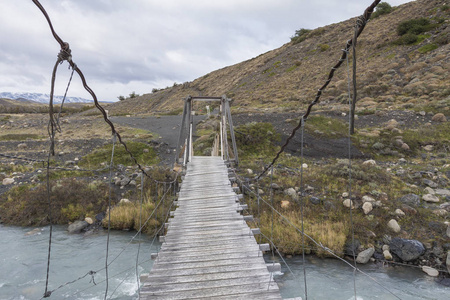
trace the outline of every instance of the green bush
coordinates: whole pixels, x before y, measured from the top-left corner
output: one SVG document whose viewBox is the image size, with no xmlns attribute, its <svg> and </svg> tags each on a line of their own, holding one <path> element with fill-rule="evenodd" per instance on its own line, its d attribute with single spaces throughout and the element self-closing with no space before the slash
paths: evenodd
<svg viewBox="0 0 450 300">
<path fill-rule="evenodd" d="M 394 42 L 394 44 L 399 45 L 409 45 L 413 44 L 417 42 L 419 38 L 416 34 L 410 33 L 408 33 L 402 36 Z"/>
<path fill-rule="evenodd" d="M 402 36 L 408 33 L 414 34 L 417 35 L 421 33 L 426 32 L 434 28 L 436 26 L 433 24 L 431 24 L 429 19 L 425 18 L 418 18 L 420 19 L 415 19 L 404 21 L 399 24 L 397 28 L 397 31 L 398 35 Z"/>
<path fill-rule="evenodd" d="M 308 34 L 312 31 L 309 29 L 301 28 L 303 29 L 297 30 L 296 29 L 295 34 L 292 38 L 291 36 L 291 41 L 294 45 L 295 44 L 299 43 L 305 40 L 308 36 Z"/>
<path fill-rule="evenodd" d="M 254 154 L 263 152 L 272 152 L 275 148 L 275 143 L 280 140 L 280 136 L 274 129 L 272 124 L 268 123 L 262 123 L 252 122 L 244 125 L 238 126 L 235 131 L 236 133 L 236 138 L 237 146 L 239 150 L 246 154 Z"/>
<path fill-rule="evenodd" d="M 381 2 L 376 8 L 375 12 L 373 13 L 371 17 L 374 18 L 376 18 L 382 15 L 384 15 L 389 13 L 392 11 L 392 7 L 389 3 L 385 2 Z"/>
</svg>

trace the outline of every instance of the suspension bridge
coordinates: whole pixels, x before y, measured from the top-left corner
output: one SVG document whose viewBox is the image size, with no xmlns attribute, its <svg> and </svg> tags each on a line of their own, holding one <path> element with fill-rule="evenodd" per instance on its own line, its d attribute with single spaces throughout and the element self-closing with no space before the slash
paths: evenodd
<svg viewBox="0 0 450 300">
<path fill-rule="evenodd" d="M 246 221 L 251 221 L 253 217 L 239 214 L 247 207 L 239 202 L 243 195 L 236 194 L 238 187 L 232 187 L 231 183 L 235 178 L 230 178 L 228 174 L 233 174 L 227 165 L 231 160 L 229 155 L 232 151 L 234 157 L 233 162 L 237 164 L 237 152 L 229 104 L 230 100 L 225 97 L 187 97 L 185 101 L 183 117 L 178 148 L 176 162 L 182 156 L 186 170 L 176 204 L 178 209 L 171 213 L 172 217 L 166 225 L 167 234 L 159 238 L 163 243 L 160 252 L 153 254 L 155 262 L 149 275 L 143 278 L 144 282 L 140 290 L 140 299 L 196 299 L 203 298 L 226 299 L 281 299 L 278 287 L 272 276 L 273 272 L 282 270 L 279 264 L 266 264 L 263 257 L 263 251 L 271 250 L 269 244 L 258 244 L 254 236 L 260 233 L 259 228 L 249 228 Z M 192 118 L 192 106 L 194 101 L 220 101 L 220 130 L 212 153 L 218 156 L 194 156 L 192 144 L 193 125 Z M 230 130 L 233 150 L 228 152 L 227 126 Z"/>
</svg>

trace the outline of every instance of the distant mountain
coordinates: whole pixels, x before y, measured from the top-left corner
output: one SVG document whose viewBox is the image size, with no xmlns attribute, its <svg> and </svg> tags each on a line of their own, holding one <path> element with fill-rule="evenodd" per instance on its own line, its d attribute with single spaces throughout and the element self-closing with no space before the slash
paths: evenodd
<svg viewBox="0 0 450 300">
<path fill-rule="evenodd" d="M 40 103 L 45 103 L 45 104 L 49 103 L 50 96 L 49 94 L 31 93 L 17 93 L 1 92 L 0 94 L 0 98 L 4 98 L 11 99 L 19 101 L 32 101 Z M 78 97 L 66 97 L 65 103 L 91 103 L 94 101 Z M 58 104 L 62 102 L 63 98 L 63 96 L 56 96 L 55 94 L 54 99 L 54 103 Z"/>
</svg>

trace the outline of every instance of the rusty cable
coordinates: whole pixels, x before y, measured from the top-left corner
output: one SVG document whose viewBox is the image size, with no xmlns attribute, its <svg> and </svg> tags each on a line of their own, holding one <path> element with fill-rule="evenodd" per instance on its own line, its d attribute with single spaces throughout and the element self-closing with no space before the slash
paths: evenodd
<svg viewBox="0 0 450 300">
<path fill-rule="evenodd" d="M 323 85 L 319 88 L 315 97 L 314 101 L 310 103 L 305 114 L 301 117 L 299 122 L 297 126 L 293 129 L 290 135 L 287 139 L 285 143 L 278 152 L 275 157 L 269 165 L 265 167 L 261 174 L 258 175 L 258 179 L 264 175 L 275 163 L 288 145 L 293 137 L 294 137 L 297 131 L 303 124 L 307 119 L 311 112 L 313 106 L 318 103 L 323 91 L 329 84 L 334 76 L 335 71 L 339 68 L 346 59 L 348 54 L 349 50 L 353 43 L 353 39 L 348 40 L 341 56 L 339 60 L 331 69 L 329 73 L 328 78 Z M 359 28 L 357 32 L 356 37 L 360 35 L 364 29 L 366 24 L 374 10 L 381 0 L 376 0 L 365 10 L 363 15 L 359 17 L 361 21 L 359 24 Z"/>
<path fill-rule="evenodd" d="M 56 73 L 59 64 L 60 64 L 65 60 L 67 60 L 70 66 L 79 76 L 85 89 L 92 97 L 95 105 L 102 115 L 106 123 L 110 126 L 112 135 L 116 135 L 119 143 L 123 145 L 126 151 L 134 162 L 143 173 L 152 180 L 157 181 L 153 177 L 149 175 L 139 163 L 122 139 L 120 135 L 116 130 L 113 123 L 109 120 L 105 110 L 99 103 L 96 95 L 92 89 L 88 85 L 84 75 L 77 65 L 72 61 L 71 50 L 68 43 L 63 41 L 55 31 L 51 21 L 46 11 L 38 0 L 32 0 L 35 5 L 39 8 L 44 15 L 48 23 L 53 36 L 60 45 L 61 49 L 54 67 L 52 74 L 51 91 L 49 105 L 49 112 L 50 118 L 48 130 L 51 141 L 50 153 L 54 156 L 54 138 L 57 125 L 54 119 L 53 104 L 53 96 Z M 177 180 L 178 174 L 176 174 L 174 179 L 169 182 L 173 182 Z"/>
</svg>

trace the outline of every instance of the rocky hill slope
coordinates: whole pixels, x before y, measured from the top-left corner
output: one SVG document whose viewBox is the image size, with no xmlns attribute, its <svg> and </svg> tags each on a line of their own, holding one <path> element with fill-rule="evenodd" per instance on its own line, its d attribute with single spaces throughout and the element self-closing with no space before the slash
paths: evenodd
<svg viewBox="0 0 450 300">
<path fill-rule="evenodd" d="M 449 20 L 450 10 L 445 0 L 417 0 L 394 8 L 391 12 L 370 20 L 358 41 L 357 53 L 358 83 L 358 112 L 372 112 L 385 109 L 411 109 L 448 112 L 450 102 L 449 76 L 450 62 L 449 47 L 450 31 Z M 260 55 L 252 59 L 210 73 L 195 80 L 109 105 L 108 109 L 112 114 L 149 113 L 179 113 L 182 107 L 182 99 L 187 96 L 226 95 L 234 99 L 233 107 L 235 111 L 275 111 L 279 112 L 300 111 L 313 99 L 318 88 L 324 83 L 331 68 L 339 58 L 347 40 L 352 39 L 356 17 L 337 24 L 333 24 L 307 32 L 303 41 L 298 43 L 290 42 L 277 49 Z M 323 94 L 321 101 L 321 109 L 337 110 L 347 101 L 347 72 L 345 64 L 336 73 L 332 82 Z M 418 33 L 414 42 L 404 42 L 398 32 L 398 25 L 403 22 L 420 18 L 426 18 L 430 24 L 425 32 Z"/>
</svg>

